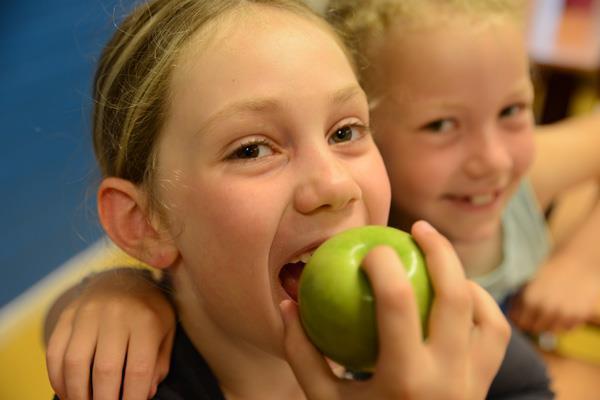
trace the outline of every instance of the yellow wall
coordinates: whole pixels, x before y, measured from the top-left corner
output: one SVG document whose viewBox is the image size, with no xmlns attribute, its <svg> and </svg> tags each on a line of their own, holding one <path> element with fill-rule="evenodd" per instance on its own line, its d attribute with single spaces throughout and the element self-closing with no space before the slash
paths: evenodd
<svg viewBox="0 0 600 400">
<path fill-rule="evenodd" d="M 0 310 L 0 400 L 25 400 L 52 399 L 53 392 L 47 378 L 45 359 L 45 350 L 43 342 L 43 323 L 47 309 L 58 295 L 90 273 L 115 265 L 136 265 L 136 262 L 118 250 L 109 241 L 101 241 L 79 255 L 11 303 Z"/>
</svg>

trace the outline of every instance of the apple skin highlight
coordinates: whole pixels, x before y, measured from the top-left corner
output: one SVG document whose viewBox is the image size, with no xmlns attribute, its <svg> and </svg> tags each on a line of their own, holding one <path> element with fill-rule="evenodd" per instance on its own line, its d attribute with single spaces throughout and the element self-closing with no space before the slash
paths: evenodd
<svg viewBox="0 0 600 400">
<path fill-rule="evenodd" d="M 305 332 L 312 342 L 325 356 L 352 371 L 372 371 L 377 359 L 378 345 L 375 298 L 367 277 L 360 266 L 362 261 L 372 248 L 382 245 L 390 246 L 395 250 L 403 264 L 414 290 L 424 335 L 427 333 L 427 323 L 432 301 L 433 294 L 423 254 L 410 234 L 397 229 L 383 226 L 365 226 L 348 230 L 336 235 L 325 242 L 317 249 L 305 267 L 300 278 L 298 298 L 300 316 Z"/>
</svg>

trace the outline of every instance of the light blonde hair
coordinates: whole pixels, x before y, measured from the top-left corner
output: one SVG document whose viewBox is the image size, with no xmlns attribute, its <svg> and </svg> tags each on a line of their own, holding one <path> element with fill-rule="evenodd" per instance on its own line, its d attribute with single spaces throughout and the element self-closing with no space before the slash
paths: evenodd
<svg viewBox="0 0 600 400">
<path fill-rule="evenodd" d="M 243 11 L 243 6 L 260 5 L 279 8 L 316 21 L 331 31 L 334 38 L 345 48 L 328 24 L 299 0 L 153 0 L 140 4 L 120 25 L 102 53 L 94 80 L 93 145 L 103 175 L 124 178 L 145 188 L 153 209 L 160 205 L 152 194 L 152 184 L 156 163 L 155 145 L 165 120 L 168 110 L 170 80 L 173 68 L 180 53 L 192 36 L 198 32 L 214 30 L 220 18 L 235 10 Z"/>
<path fill-rule="evenodd" d="M 391 29 L 409 32 L 453 22 L 459 17 L 475 23 L 490 22 L 499 18 L 509 18 L 522 25 L 525 19 L 526 9 L 524 0 L 331 0 L 326 8 L 326 18 L 336 29 L 346 42 L 348 47 L 352 49 L 355 60 L 357 64 L 361 82 L 369 93 L 369 86 L 366 77 L 370 66 L 369 59 L 370 51 L 376 43 L 384 40 Z"/>
</svg>

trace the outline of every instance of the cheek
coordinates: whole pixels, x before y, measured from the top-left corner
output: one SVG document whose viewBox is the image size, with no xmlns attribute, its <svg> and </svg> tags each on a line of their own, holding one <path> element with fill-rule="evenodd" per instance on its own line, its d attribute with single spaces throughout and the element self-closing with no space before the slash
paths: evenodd
<svg viewBox="0 0 600 400">
<path fill-rule="evenodd" d="M 258 238 L 271 238 L 270 230 L 274 222 L 272 216 L 277 213 L 273 210 L 277 203 L 271 190 L 271 196 L 267 196 L 261 191 L 254 188 L 235 187 L 235 185 L 231 185 L 227 188 L 221 183 L 210 188 L 206 187 L 205 195 L 191 196 L 188 203 L 192 210 L 188 215 L 194 215 L 197 220 L 193 221 L 187 218 L 186 224 L 195 224 L 197 230 L 203 233 L 207 240 L 216 242 L 227 249 L 246 245 L 250 243 L 256 243 Z"/>
<path fill-rule="evenodd" d="M 511 147 L 513 156 L 514 170 L 516 175 L 521 176 L 527 172 L 533 161 L 535 154 L 535 145 L 533 131 L 517 136 L 511 144 Z"/>
<path fill-rule="evenodd" d="M 415 200 L 421 198 L 437 191 L 441 188 L 445 186 L 450 168 L 439 168 L 448 164 L 446 164 L 438 158 L 428 157 L 427 154 L 415 154 L 413 155 L 405 154 L 401 154 L 388 162 L 388 171 L 392 185 L 392 191 L 394 196 L 404 193 L 404 197 L 408 196 Z"/>
<path fill-rule="evenodd" d="M 369 166 L 364 170 L 367 172 L 360 176 L 363 197 L 370 216 L 370 224 L 387 225 L 391 198 L 391 192 L 390 181 L 385 166 L 381 157 L 377 156 Z"/>
<path fill-rule="evenodd" d="M 173 190 L 171 195 L 174 204 L 171 212 L 179 222 L 174 230 L 174 237 L 186 261 L 190 263 L 201 264 L 209 254 L 211 260 L 227 268 L 235 269 L 240 267 L 236 261 L 243 257 L 250 260 L 263 260 L 268 249 L 268 242 L 273 236 L 274 217 L 277 213 L 273 210 L 278 204 L 273 195 L 277 191 L 267 190 L 260 190 L 255 185 L 223 179 L 196 178 L 191 180 L 177 191 Z"/>
<path fill-rule="evenodd" d="M 379 125 L 375 125 L 376 140 L 381 152 L 391 183 L 393 202 L 397 201 L 396 196 L 401 195 L 405 197 L 419 197 L 422 192 L 430 192 L 433 187 L 439 186 L 439 182 L 444 180 L 443 176 L 444 172 L 440 170 L 440 165 L 446 165 L 439 161 L 438 154 L 434 154 L 431 150 L 424 148 L 418 141 L 414 140 L 414 133 L 402 128 L 390 129 L 391 123 L 380 116 Z"/>
<path fill-rule="evenodd" d="M 193 271 L 195 283 L 205 302 L 234 315 L 240 307 L 247 307 L 247 311 L 251 310 L 255 318 L 261 308 L 269 302 L 269 285 L 268 262 L 269 251 L 276 224 L 273 217 L 276 213 L 274 209 L 276 201 L 272 195 L 275 191 L 271 190 L 268 197 L 255 188 L 248 192 L 244 185 L 225 185 L 221 181 L 214 185 L 203 184 L 202 193 L 190 192 L 183 200 L 182 210 L 186 212 L 181 233 L 175 237 L 185 265 Z M 252 306 L 248 305 L 251 298 Z"/>
</svg>

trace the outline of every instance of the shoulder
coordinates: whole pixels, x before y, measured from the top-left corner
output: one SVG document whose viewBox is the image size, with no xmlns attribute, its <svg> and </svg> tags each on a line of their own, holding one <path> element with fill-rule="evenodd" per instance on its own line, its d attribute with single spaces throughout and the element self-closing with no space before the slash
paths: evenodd
<svg viewBox="0 0 600 400">
<path fill-rule="evenodd" d="M 529 180 L 525 179 L 521 183 L 518 190 L 509 203 L 502 218 L 503 234 L 503 264 L 509 264 L 513 275 L 525 274 L 524 278 L 528 279 L 547 256 L 550 251 L 552 245 L 550 233 L 544 212 L 536 197 L 533 186 Z"/>
<path fill-rule="evenodd" d="M 525 179 L 521 183 L 517 191 L 513 196 L 504 211 L 502 217 L 502 261 L 489 273 L 473 279 L 487 290 L 498 302 L 502 301 L 531 278 L 539 267 L 541 262 L 548 256 L 552 245 L 549 230 L 543 213 L 537 201 L 530 183 Z"/>
<path fill-rule="evenodd" d="M 512 196 L 503 213 L 503 222 L 512 221 L 525 221 L 529 224 L 532 220 L 538 225 L 546 227 L 545 216 L 545 211 L 538 199 L 534 184 L 527 176 L 526 178 L 522 179 L 516 191 Z"/>
</svg>

